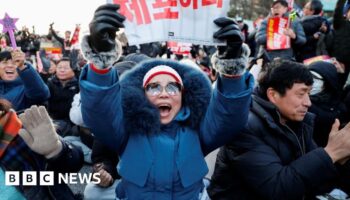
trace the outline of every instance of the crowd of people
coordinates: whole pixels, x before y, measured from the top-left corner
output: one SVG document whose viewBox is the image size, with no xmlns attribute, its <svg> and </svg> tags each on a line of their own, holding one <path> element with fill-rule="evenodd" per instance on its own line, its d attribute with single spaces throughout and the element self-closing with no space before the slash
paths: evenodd
<svg viewBox="0 0 350 200">
<path fill-rule="evenodd" d="M 7 35 L 1 35 L 0 69 L 0 199 L 129 199 L 133 200 L 160 199 L 214 199 L 350 199 L 350 39 L 350 2 L 346 0 L 337 0 L 333 18 L 328 20 L 323 14 L 322 1 L 311 0 L 306 3 L 301 16 L 291 17 L 288 1 L 274 0 L 271 4 L 271 11 L 265 18 L 261 17 L 254 30 L 250 30 L 242 18 L 221 17 L 213 21 L 218 28 L 212 37 L 226 42 L 225 46 L 192 45 L 189 53 L 179 54 L 172 52 L 166 43 L 154 42 L 137 46 L 129 46 L 125 35 L 119 33 L 125 19 L 120 13 L 120 6 L 116 4 L 105 4 L 96 9 L 89 27 L 89 34 L 84 36 L 79 45 L 75 45 L 78 31 L 72 36 L 70 31 L 66 31 L 64 38 L 60 37 L 51 23 L 48 35 L 39 36 L 24 28 L 16 33 L 17 48 L 12 48 Z M 75 194 L 68 185 L 56 182 L 53 186 L 9 186 L 4 183 L 5 171 L 31 171 L 78 172 L 84 164 L 91 166 L 91 172 L 100 174 L 100 183 L 88 183 L 83 194 Z M 283 33 L 291 42 L 290 48 L 272 49 L 267 46 L 269 19 L 287 17 L 289 24 Z M 48 52 L 47 43 L 58 48 L 58 52 Z M 208 173 L 209 167 L 214 165 L 214 172 Z M 208 155 L 217 159 L 208 161 Z"/>
</svg>

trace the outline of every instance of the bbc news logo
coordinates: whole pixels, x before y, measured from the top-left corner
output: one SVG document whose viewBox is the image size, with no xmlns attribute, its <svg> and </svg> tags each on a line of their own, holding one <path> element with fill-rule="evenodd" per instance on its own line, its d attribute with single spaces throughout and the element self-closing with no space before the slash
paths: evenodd
<svg viewBox="0 0 350 200">
<path fill-rule="evenodd" d="M 54 186 L 55 175 L 57 176 L 59 184 L 63 183 L 68 184 L 85 184 L 90 183 L 99 184 L 101 181 L 99 173 L 60 173 L 56 174 L 52 171 L 42 171 L 38 172 L 34 171 L 25 171 L 21 172 L 17 171 L 5 171 L 5 185 L 12 186 L 16 186 L 20 185 L 27 186 L 33 186 L 37 185 L 44 186 Z"/>
</svg>

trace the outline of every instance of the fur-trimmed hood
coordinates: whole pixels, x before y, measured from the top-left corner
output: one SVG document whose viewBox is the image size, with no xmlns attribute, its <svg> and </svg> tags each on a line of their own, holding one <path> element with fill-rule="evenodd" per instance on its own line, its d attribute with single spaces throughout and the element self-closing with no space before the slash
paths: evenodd
<svg viewBox="0 0 350 200">
<path fill-rule="evenodd" d="M 127 72 L 120 77 L 120 82 L 123 96 L 122 96 L 124 120 L 126 130 L 131 133 L 146 133 L 150 134 L 159 132 L 161 124 L 160 123 L 160 118 L 158 108 L 151 104 L 146 97 L 142 86 L 144 75 L 152 68 L 159 65 L 166 65 L 176 70 L 182 78 L 184 87 L 184 91 L 182 99 L 182 107 L 186 106 L 190 111 L 190 115 L 184 123 L 192 128 L 197 129 L 205 114 L 209 103 L 212 91 L 211 83 L 205 74 L 199 70 L 192 67 L 169 60 L 152 59 L 152 60 L 140 63 L 131 70 Z"/>
</svg>

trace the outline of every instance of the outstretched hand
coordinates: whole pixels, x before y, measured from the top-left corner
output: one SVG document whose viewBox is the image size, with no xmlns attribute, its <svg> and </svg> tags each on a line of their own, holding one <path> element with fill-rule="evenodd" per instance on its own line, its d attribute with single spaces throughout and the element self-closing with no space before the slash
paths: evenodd
<svg viewBox="0 0 350 200">
<path fill-rule="evenodd" d="M 32 106 L 31 108 L 25 110 L 19 117 L 22 122 L 24 128 L 20 130 L 19 134 L 23 139 L 28 146 L 35 152 L 44 156 L 47 158 L 51 158 L 55 156 L 61 152 L 62 148 L 62 143 L 59 138 L 55 130 L 53 123 L 48 114 L 44 106 L 39 106 L 41 107 L 36 106 Z"/>
<path fill-rule="evenodd" d="M 340 129 L 339 130 L 340 124 L 340 123 L 338 119 L 336 119 L 332 126 L 331 132 L 329 134 L 328 142 L 326 148 L 325 146 L 325 150 L 329 155 L 333 161 L 333 162 L 337 162 L 344 163 L 344 161 L 347 161 L 350 155 L 350 121 L 344 128 Z"/>
<path fill-rule="evenodd" d="M 97 8 L 94 14 L 93 20 L 90 22 L 89 27 L 90 31 L 89 42 L 92 48 L 97 52 L 105 52 L 109 51 L 114 48 L 116 44 L 115 40 L 116 36 L 116 32 L 120 28 L 124 27 L 123 22 L 126 18 L 117 12 L 121 6 L 114 4 L 106 4 Z"/>
<path fill-rule="evenodd" d="M 218 31 L 214 33 L 213 37 L 220 40 L 226 40 L 227 44 L 226 46 L 219 46 L 218 49 L 219 56 L 224 59 L 233 59 L 239 57 L 241 54 L 241 49 L 244 39 L 244 37 L 237 23 L 232 19 L 225 17 L 221 17 L 213 21 L 217 26 L 221 27 Z"/>
</svg>

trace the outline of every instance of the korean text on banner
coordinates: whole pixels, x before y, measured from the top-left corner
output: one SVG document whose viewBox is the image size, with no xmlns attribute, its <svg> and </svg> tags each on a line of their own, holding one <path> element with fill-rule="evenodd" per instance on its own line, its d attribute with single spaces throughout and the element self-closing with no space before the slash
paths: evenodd
<svg viewBox="0 0 350 200">
<path fill-rule="evenodd" d="M 188 56 L 190 53 L 192 46 L 192 44 L 190 43 L 184 43 L 180 42 L 168 41 L 167 43 L 167 47 L 170 48 L 170 51 L 175 54 L 177 55 L 181 55 Z"/>
<path fill-rule="evenodd" d="M 120 13 L 124 15 L 126 19 L 124 23 L 126 36 L 130 45 L 134 45 L 159 41 L 177 41 L 197 44 L 216 45 L 222 44 L 222 42 L 213 39 L 213 33 L 219 29 L 213 22 L 216 18 L 226 16 L 229 8 L 229 0 L 107 0 L 107 3 L 120 4 Z"/>
<path fill-rule="evenodd" d="M 267 26 L 267 49 L 270 50 L 276 50 L 287 49 L 291 48 L 291 41 L 290 37 L 289 37 L 284 34 L 283 35 L 284 30 L 288 27 L 288 18 L 284 17 L 283 18 L 277 17 L 272 17 L 274 18 L 269 18 Z"/>
</svg>

